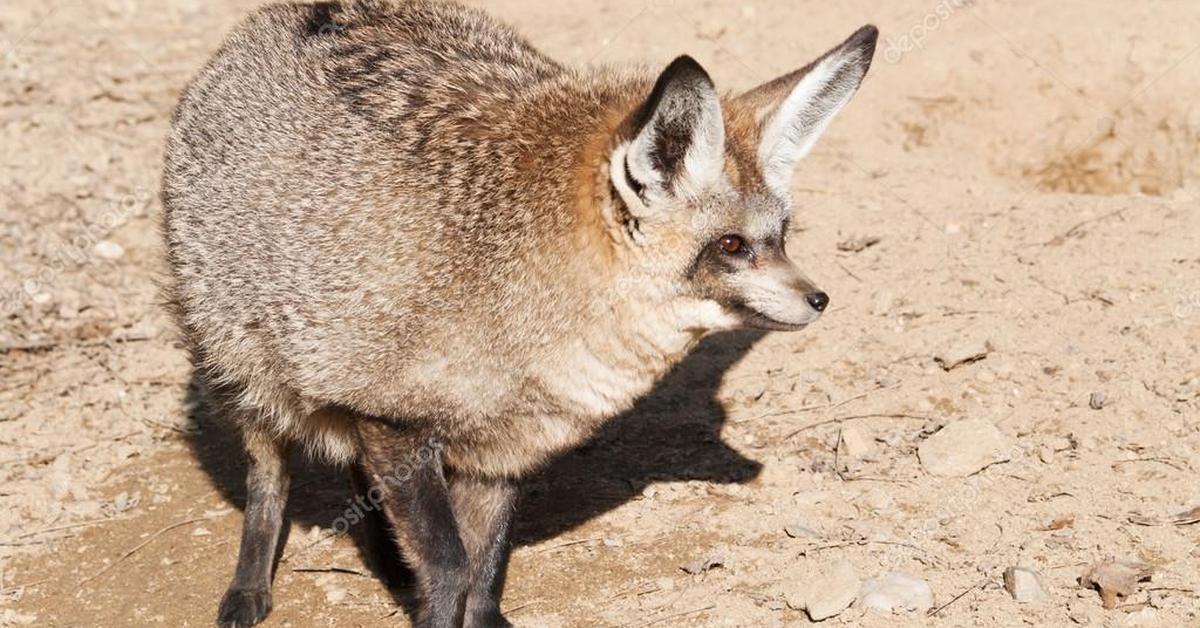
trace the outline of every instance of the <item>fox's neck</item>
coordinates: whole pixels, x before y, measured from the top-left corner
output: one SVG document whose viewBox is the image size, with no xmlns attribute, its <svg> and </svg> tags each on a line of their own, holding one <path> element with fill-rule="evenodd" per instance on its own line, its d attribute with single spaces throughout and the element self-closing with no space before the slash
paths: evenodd
<svg viewBox="0 0 1200 628">
<path fill-rule="evenodd" d="M 696 343 L 702 335 L 698 330 L 680 329 L 678 314 L 668 308 L 658 309 L 638 307 L 630 302 L 611 305 L 609 311 L 595 317 L 577 335 L 554 352 L 555 356 L 543 375 L 543 383 L 554 402 L 565 414 L 580 417 L 586 422 L 599 422 L 627 410 L 637 398 L 648 392 Z"/>
<path fill-rule="evenodd" d="M 668 273 L 650 272 L 658 261 L 638 258 L 647 255 L 629 248 L 619 220 L 614 217 L 616 201 L 608 176 L 608 165 L 620 128 L 629 112 L 650 88 L 644 81 L 632 78 L 616 83 L 593 86 L 587 114 L 571 121 L 555 143 L 573 145 L 569 157 L 557 166 L 570 168 L 563 203 L 571 218 L 551 283 L 556 302 L 570 304 L 572 325 L 553 351 L 541 379 L 564 412 L 596 420 L 608 418 L 629 408 L 687 354 L 707 330 L 695 317 L 702 304 L 682 302 L 671 285 L 653 285 L 654 278 Z"/>
</svg>

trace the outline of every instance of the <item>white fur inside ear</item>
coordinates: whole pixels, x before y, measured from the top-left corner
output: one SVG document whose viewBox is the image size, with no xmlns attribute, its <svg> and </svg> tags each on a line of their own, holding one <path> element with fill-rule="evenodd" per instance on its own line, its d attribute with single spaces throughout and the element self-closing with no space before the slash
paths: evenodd
<svg viewBox="0 0 1200 628">
<path fill-rule="evenodd" d="M 611 156 L 609 163 L 609 177 L 622 200 L 633 215 L 644 215 L 647 208 L 641 196 L 630 187 L 626 174 L 627 162 L 630 169 L 630 174 L 641 183 L 646 186 L 645 180 L 639 178 L 637 173 L 633 172 L 634 164 L 629 162 L 630 142 L 624 142 L 617 146 Z M 654 177 L 654 172 L 651 168 L 648 173 L 643 173 L 644 177 Z M 651 179 L 657 182 L 657 179 Z"/>
<path fill-rule="evenodd" d="M 679 171 L 672 176 L 668 173 L 659 172 L 655 167 L 652 156 L 660 139 L 656 136 L 660 119 L 665 116 L 680 116 L 680 112 L 660 109 L 629 144 L 624 158 L 619 165 L 616 152 L 613 158 L 613 167 L 628 165 L 630 176 L 644 188 L 643 195 L 650 201 L 667 196 L 694 197 L 721 180 L 724 166 L 725 129 L 719 98 L 714 90 L 708 89 L 702 93 L 696 115 L 692 119 L 690 140 Z M 622 170 L 619 179 L 624 182 L 625 174 Z M 669 179 L 671 184 L 670 189 L 666 186 Z"/>
<path fill-rule="evenodd" d="M 721 179 L 724 167 L 725 149 L 724 123 L 719 101 L 715 93 L 705 98 L 700 120 L 693 132 L 692 142 L 685 155 L 682 176 L 676 181 L 676 192 L 682 195 L 696 196 L 706 189 L 714 185 Z"/>
<path fill-rule="evenodd" d="M 849 67 L 863 62 L 861 49 L 851 49 L 829 56 L 819 63 L 799 81 L 765 126 L 758 152 L 758 156 L 767 186 L 782 198 L 789 198 L 792 173 L 796 162 L 808 154 L 838 112 L 848 103 L 860 84 L 864 74 Z"/>
</svg>

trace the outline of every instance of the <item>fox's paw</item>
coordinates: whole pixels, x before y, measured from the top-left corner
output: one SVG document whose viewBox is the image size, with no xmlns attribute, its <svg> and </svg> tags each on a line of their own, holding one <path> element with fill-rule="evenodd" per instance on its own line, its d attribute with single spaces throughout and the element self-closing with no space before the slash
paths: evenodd
<svg viewBox="0 0 1200 628">
<path fill-rule="evenodd" d="M 231 588 L 225 594 L 220 604 L 217 621 L 217 625 L 221 628 L 246 628 L 257 624 L 264 620 L 272 608 L 271 594 L 269 590 L 236 589 Z"/>
</svg>

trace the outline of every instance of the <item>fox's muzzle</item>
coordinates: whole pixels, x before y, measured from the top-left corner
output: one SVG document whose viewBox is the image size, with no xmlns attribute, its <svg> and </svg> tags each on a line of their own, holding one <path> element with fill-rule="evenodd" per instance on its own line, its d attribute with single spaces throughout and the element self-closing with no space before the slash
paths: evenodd
<svg viewBox="0 0 1200 628">
<path fill-rule="evenodd" d="M 754 268 L 737 273 L 731 279 L 745 324 L 749 327 L 772 330 L 798 330 L 815 321 L 828 306 L 830 300 L 828 295 L 814 286 L 788 258 L 781 256 Z"/>
</svg>

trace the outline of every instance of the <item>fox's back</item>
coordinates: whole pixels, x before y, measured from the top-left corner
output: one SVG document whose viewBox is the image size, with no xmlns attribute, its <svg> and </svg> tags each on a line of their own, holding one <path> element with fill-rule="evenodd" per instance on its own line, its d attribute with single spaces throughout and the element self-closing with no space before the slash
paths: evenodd
<svg viewBox="0 0 1200 628">
<path fill-rule="evenodd" d="M 553 135 L 553 125 L 595 124 L 604 87 L 584 86 L 504 26 L 469 8 L 419 0 L 402 3 L 279 5 L 260 10 L 240 26 L 187 90 L 179 107 L 167 151 L 164 202 L 174 293 L 185 329 L 222 377 L 246 381 L 269 379 L 307 395 L 384 409 L 409 403 L 425 386 L 487 411 L 526 371 L 539 339 L 508 331 L 536 320 L 543 336 L 568 325 L 570 305 L 555 301 L 557 278 L 526 258 L 533 253 L 551 258 L 571 255 L 573 218 L 559 202 L 570 192 L 572 174 L 561 167 L 582 140 L 535 141 Z M 585 91 L 594 105 L 574 103 L 571 116 L 558 116 L 536 100 L 537 93 L 572 91 Z M 419 358 L 426 380 L 401 372 Z M 465 384 L 457 389 L 444 387 L 445 376 Z"/>
</svg>

